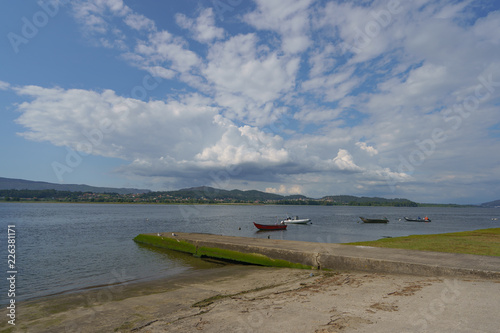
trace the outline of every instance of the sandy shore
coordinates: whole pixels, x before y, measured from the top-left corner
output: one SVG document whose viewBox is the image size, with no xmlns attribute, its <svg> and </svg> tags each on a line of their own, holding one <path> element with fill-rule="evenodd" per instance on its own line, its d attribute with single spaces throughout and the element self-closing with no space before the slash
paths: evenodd
<svg viewBox="0 0 500 333">
<path fill-rule="evenodd" d="M 500 306 L 500 281 L 420 277 L 401 275 L 370 274 L 357 272 L 332 272 L 231 265 L 220 268 L 196 271 L 172 279 L 122 286 L 110 286 L 97 291 L 62 296 L 18 305 L 15 332 L 137 332 L 144 333 L 169 332 L 399 332 L 498 332 L 498 310 Z M 2 332 L 11 326 L 2 324 Z"/>
</svg>

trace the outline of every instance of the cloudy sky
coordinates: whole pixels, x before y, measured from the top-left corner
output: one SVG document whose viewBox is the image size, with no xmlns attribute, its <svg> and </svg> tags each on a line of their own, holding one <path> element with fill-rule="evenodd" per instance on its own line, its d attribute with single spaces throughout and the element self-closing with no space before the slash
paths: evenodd
<svg viewBox="0 0 500 333">
<path fill-rule="evenodd" d="M 402 197 L 421 202 L 448 203 L 479 203 L 500 198 L 500 5 L 497 1 L 417 0 L 346 1 L 282 0 L 209 0 L 205 1 L 103 0 L 53 1 L 10 1 L 0 13 L 0 134 L 0 176 L 61 183 L 82 183 L 98 186 L 133 187 L 166 190 L 205 185 L 229 189 L 252 189 L 283 194 L 303 194 L 314 198 L 337 193 L 364 196 Z"/>
</svg>

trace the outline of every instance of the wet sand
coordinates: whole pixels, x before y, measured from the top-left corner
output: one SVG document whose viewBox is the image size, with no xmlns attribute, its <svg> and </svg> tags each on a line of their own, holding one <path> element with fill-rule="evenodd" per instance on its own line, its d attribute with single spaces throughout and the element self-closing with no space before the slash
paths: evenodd
<svg viewBox="0 0 500 333">
<path fill-rule="evenodd" d="M 110 286 L 99 290 L 76 294 L 64 295 L 18 305 L 15 332 L 215 332 L 439 332 L 498 332 L 498 311 L 500 304 L 500 281 L 493 280 L 438 278 L 401 275 L 390 275 L 353 272 L 335 272 L 234 265 L 219 268 L 190 272 L 174 278 L 134 284 Z M 11 325 L 3 325 L 2 330 L 7 328 Z"/>
</svg>

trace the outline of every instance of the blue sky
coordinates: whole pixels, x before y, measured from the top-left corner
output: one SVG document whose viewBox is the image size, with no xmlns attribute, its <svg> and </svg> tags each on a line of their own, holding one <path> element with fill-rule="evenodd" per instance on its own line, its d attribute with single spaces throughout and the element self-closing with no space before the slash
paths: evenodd
<svg viewBox="0 0 500 333">
<path fill-rule="evenodd" d="M 52 182 L 168 190 L 204 185 L 230 189 L 253 189 L 282 194 L 302 194 L 313 197 L 335 194 L 366 196 L 402 197 L 421 202 L 479 203 L 500 198 L 500 58 L 500 5 L 490 1 L 323 1 L 305 0 L 125 1 L 121 0 L 41 1 L 12 2 L 1 13 L 0 92 L 1 176 Z"/>
</svg>

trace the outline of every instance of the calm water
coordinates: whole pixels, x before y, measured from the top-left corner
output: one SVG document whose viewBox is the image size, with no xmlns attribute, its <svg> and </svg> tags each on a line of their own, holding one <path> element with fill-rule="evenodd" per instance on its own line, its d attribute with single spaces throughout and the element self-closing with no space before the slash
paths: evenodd
<svg viewBox="0 0 500 333">
<path fill-rule="evenodd" d="M 414 234 L 425 234 L 472 230 L 484 228 L 500 227 L 500 220 L 491 220 L 500 217 L 500 209 L 474 208 L 421 208 L 365 207 L 285 206 L 240 206 L 236 205 L 210 206 L 87 204 L 48 204 L 0 203 L 0 214 L 2 271 L 7 272 L 7 225 L 15 225 L 16 235 L 16 268 L 18 272 L 16 284 L 16 297 L 18 301 L 97 287 L 109 284 L 148 280 L 176 275 L 187 271 L 211 267 L 215 265 L 185 254 L 153 249 L 136 244 L 132 239 L 140 233 L 161 232 L 198 232 L 237 236 L 294 240 L 335 243 L 370 240 Z M 273 224 L 278 218 L 284 218 L 287 214 L 312 219 L 312 225 L 289 225 L 287 231 L 257 232 L 252 222 Z M 359 216 L 372 217 L 389 217 L 390 224 L 359 224 Z M 415 223 L 398 221 L 405 216 L 416 217 L 427 215 L 432 219 L 432 223 Z M 7 281 L 3 278 L 1 304 L 6 302 Z"/>
</svg>

